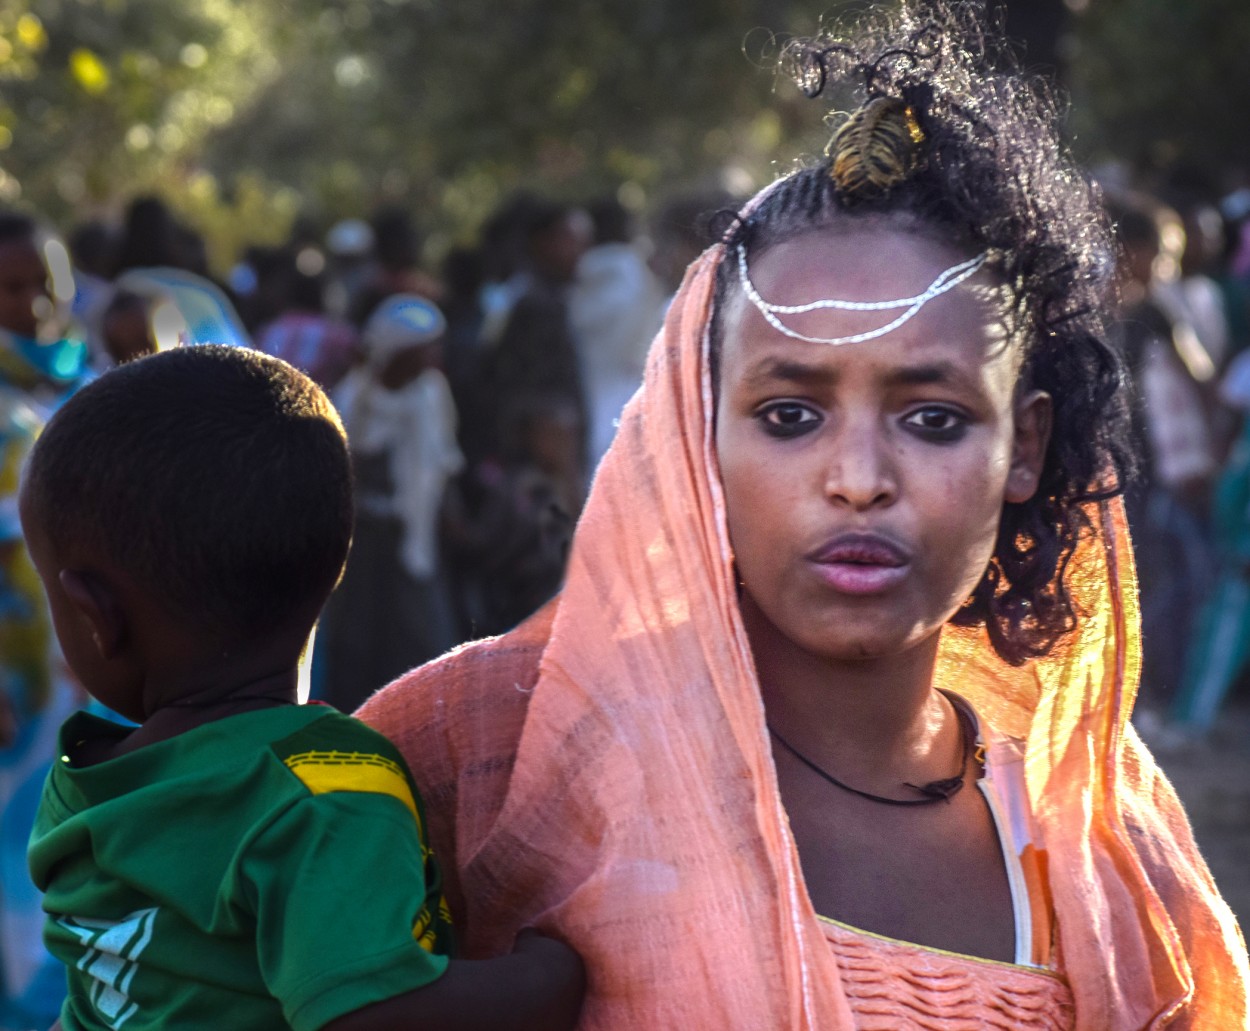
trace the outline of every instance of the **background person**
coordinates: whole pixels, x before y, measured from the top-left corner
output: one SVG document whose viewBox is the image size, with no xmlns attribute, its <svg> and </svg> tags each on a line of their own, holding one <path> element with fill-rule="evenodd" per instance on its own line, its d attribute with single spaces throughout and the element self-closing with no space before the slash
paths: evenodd
<svg viewBox="0 0 1250 1031">
<path fill-rule="evenodd" d="M 378 687 L 403 672 L 442 653 L 459 641 L 456 617 L 443 571 L 443 514 L 448 485 L 464 464 L 456 439 L 456 412 L 449 386 L 439 367 L 446 322 L 435 304 L 414 295 L 395 295 L 382 302 L 369 320 L 361 337 L 365 360 L 342 384 L 338 397 L 352 449 L 358 511 L 352 558 L 328 609 L 324 627 L 326 699 L 349 712 Z"/>
<path fill-rule="evenodd" d="M 24 843 L 29 836 L 41 787 L 56 752 L 56 728 L 79 701 L 79 693 L 55 646 L 50 620 L 18 519 L 18 487 L 21 470 L 35 440 L 51 413 L 89 377 L 87 348 L 82 341 L 65 334 L 65 309 L 69 284 L 55 282 L 48 258 L 53 238 L 31 218 L 20 213 L 0 212 L 0 728 L 0 926 L 0 1026 L 47 1025 L 58 1010 L 65 991 L 61 972 L 42 944 L 40 899 L 25 870 Z"/>
<path fill-rule="evenodd" d="M 636 242 L 631 216 L 616 198 L 600 198 L 588 207 L 595 231 L 592 244 L 579 259 L 576 278 L 569 301 L 569 318 L 585 389 L 588 425 L 588 467 L 591 474 L 615 436 L 616 424 L 627 401 L 641 384 L 647 348 L 662 320 L 665 297 Z"/>
</svg>

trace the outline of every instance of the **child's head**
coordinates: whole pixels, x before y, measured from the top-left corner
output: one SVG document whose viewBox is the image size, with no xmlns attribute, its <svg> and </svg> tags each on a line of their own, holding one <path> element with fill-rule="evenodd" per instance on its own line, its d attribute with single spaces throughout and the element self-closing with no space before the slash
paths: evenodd
<svg viewBox="0 0 1250 1031">
<path fill-rule="evenodd" d="M 543 393 L 534 395 L 518 398 L 504 406 L 503 418 L 506 456 L 510 462 L 519 465 L 532 465 L 551 477 L 579 476 L 582 420 L 576 405 L 565 396 Z"/>
<path fill-rule="evenodd" d="M 115 364 L 120 365 L 146 355 L 156 353 L 159 349 L 159 343 L 152 323 L 153 301 L 138 294 L 122 290 L 116 293 L 106 307 L 100 318 L 101 337 L 105 351 Z"/>
<path fill-rule="evenodd" d="M 375 256 L 384 270 L 400 273 L 420 265 L 422 248 L 421 236 L 409 213 L 401 207 L 385 206 L 375 212 L 371 221 Z"/>
<path fill-rule="evenodd" d="M 532 269 L 541 279 L 554 284 L 569 284 L 576 278 L 578 264 L 583 254 L 593 241 L 593 224 L 586 212 L 578 208 L 555 203 L 538 204 L 531 214 L 528 230 L 527 249 Z"/>
<path fill-rule="evenodd" d="M 32 452 L 21 489 L 22 518 L 68 661 L 93 693 L 103 645 L 98 607 L 133 622 L 152 610 L 164 613 L 185 640 L 211 654 L 237 654 L 278 639 L 288 639 L 295 658 L 344 567 L 353 519 L 350 467 L 342 425 L 327 397 L 309 378 L 283 362 L 243 347 L 204 346 L 166 351 L 119 367 L 77 392 L 51 419 Z M 124 699 L 108 701 L 127 716 Z M 122 639 L 143 628 L 122 626 Z"/>
<path fill-rule="evenodd" d="M 1114 221 L 1118 255 L 1117 273 L 1121 286 L 1121 293 L 1138 293 L 1154 284 L 1164 248 L 1157 205 L 1144 198 L 1133 196 L 1113 198 L 1107 206 Z"/>
<path fill-rule="evenodd" d="M 423 373 L 442 364 L 442 343 L 446 330 L 446 320 L 438 307 L 426 299 L 415 295 L 396 294 L 383 301 L 369 318 L 362 333 L 362 347 L 368 363 L 381 385 L 389 390 L 399 390 L 416 380 Z"/>
<path fill-rule="evenodd" d="M 909 568 L 917 578 L 934 549 L 959 557 L 926 584 L 931 611 L 900 631 L 900 645 L 947 622 L 986 625 L 997 652 L 1013 664 L 1047 652 L 1074 624 L 1075 615 L 1061 575 L 1086 524 L 1082 505 L 1118 493 L 1129 462 L 1121 365 L 1105 341 L 1102 311 L 1113 246 L 1094 189 L 1065 157 L 1056 137 L 1054 108 L 1038 84 L 996 70 L 975 22 L 979 10 L 928 2 L 864 25 L 849 38 L 798 44 L 789 51 L 801 86 L 813 97 L 834 89 L 856 89 L 859 106 L 840 128 L 825 158 L 778 183 L 728 228 L 718 278 L 711 335 L 714 384 L 719 393 L 718 438 L 733 537 L 747 537 L 742 522 L 765 496 L 783 507 L 780 513 L 761 513 L 761 524 L 801 510 L 799 476 L 821 477 L 807 556 L 818 572 L 840 577 L 836 564 Z M 824 623 L 868 627 L 871 607 L 895 605 L 899 597 L 852 569 L 840 611 Z M 827 561 L 816 554 L 843 529 L 895 537 L 846 548 Z M 746 469 L 752 426 L 772 434 L 772 453 Z M 789 466 L 794 474 L 788 485 L 771 488 L 760 477 Z M 776 540 L 759 542 L 762 566 L 774 569 Z M 751 573 L 735 538 L 740 570 L 751 591 Z M 814 611 L 814 598 L 795 598 L 794 612 Z M 921 301 L 874 309 L 870 303 L 898 299 Z"/>
</svg>

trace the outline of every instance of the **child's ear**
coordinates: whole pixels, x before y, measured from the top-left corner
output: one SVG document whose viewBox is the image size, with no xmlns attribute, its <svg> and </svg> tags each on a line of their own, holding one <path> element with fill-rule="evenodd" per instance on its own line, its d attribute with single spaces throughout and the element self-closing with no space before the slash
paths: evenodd
<svg viewBox="0 0 1250 1031">
<path fill-rule="evenodd" d="M 1016 404 L 1014 433 L 1011 462 L 1006 483 L 1005 500 L 1016 503 L 1028 501 L 1037 492 L 1051 432 L 1053 407 L 1050 395 L 1042 391 L 1034 391 L 1021 397 Z"/>
<path fill-rule="evenodd" d="M 126 617 L 115 592 L 106 580 L 89 571 L 62 569 L 58 575 L 59 582 L 67 597 L 91 628 L 93 643 L 104 660 L 114 659 L 126 641 L 128 628 Z"/>
</svg>

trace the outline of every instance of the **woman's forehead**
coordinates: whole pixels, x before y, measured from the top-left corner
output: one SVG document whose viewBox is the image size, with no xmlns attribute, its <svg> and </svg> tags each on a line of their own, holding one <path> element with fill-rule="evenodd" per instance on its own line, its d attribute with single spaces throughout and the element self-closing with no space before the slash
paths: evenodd
<svg viewBox="0 0 1250 1031">
<path fill-rule="evenodd" d="M 771 304 L 799 305 L 833 296 L 840 300 L 862 302 L 887 302 L 922 294 L 940 275 L 977 258 L 975 251 L 946 242 L 916 228 L 882 223 L 866 222 L 807 232 L 767 247 L 749 257 L 749 276 Z M 837 290 L 836 294 L 801 297 L 797 294 L 822 289 Z"/>
<path fill-rule="evenodd" d="M 952 288 L 934 293 L 930 288 L 971 263 L 962 249 L 905 230 L 871 228 L 806 234 L 767 249 L 749 260 L 749 288 L 741 282 L 730 292 L 722 321 L 724 361 L 740 368 L 789 358 L 810 364 L 832 366 L 864 360 L 901 360 L 907 364 L 980 363 L 999 360 L 1016 351 L 1010 292 L 991 272 L 981 268 Z M 817 304 L 830 301 L 861 306 L 862 311 Z M 801 337 L 847 341 L 840 343 L 809 342 Z M 921 300 L 915 305 L 893 303 L 906 299 Z M 745 293 L 751 286 L 757 293 L 752 300 Z M 812 309 L 776 312 L 783 308 Z"/>
</svg>

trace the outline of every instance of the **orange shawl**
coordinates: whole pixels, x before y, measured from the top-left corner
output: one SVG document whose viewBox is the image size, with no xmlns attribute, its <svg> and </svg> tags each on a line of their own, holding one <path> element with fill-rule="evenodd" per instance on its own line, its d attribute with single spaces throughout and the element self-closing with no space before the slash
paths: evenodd
<svg viewBox="0 0 1250 1031">
<path fill-rule="evenodd" d="M 517 929 L 533 924 L 566 938 L 586 958 L 590 985 L 581 1026 L 587 1029 L 852 1029 L 836 966 L 806 892 L 778 790 L 750 650 L 739 615 L 714 446 L 706 334 L 719 247 L 693 265 L 649 356 L 644 389 L 630 402 L 579 523 L 563 594 L 515 632 L 468 645 L 376 693 L 358 714 L 401 747 L 423 792 L 448 892 L 469 956 L 506 952 Z M 1048 658 L 1014 670 L 993 655 L 982 632 L 945 629 L 937 682 L 962 693 L 1000 733 L 1027 739 L 1026 781 L 1048 855 L 1060 949 L 1083 1031 L 1156 1028 L 1238 1029 L 1247 1026 L 1245 948 L 1233 916 L 1217 892 L 1172 789 L 1128 723 L 1139 664 L 1135 579 L 1119 504 L 1092 511 L 1093 530 L 1072 562 L 1071 586 L 1084 618 L 1066 646 Z"/>
</svg>

